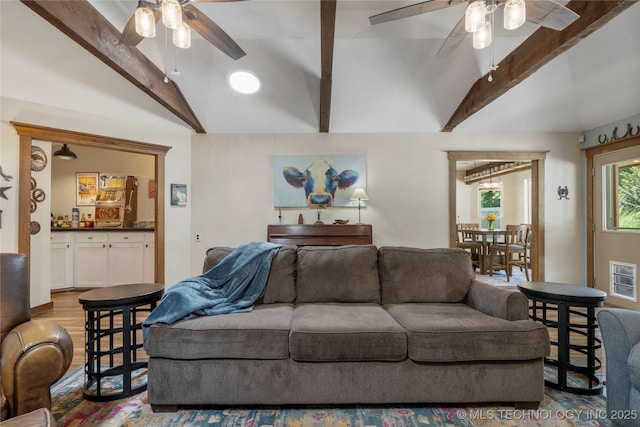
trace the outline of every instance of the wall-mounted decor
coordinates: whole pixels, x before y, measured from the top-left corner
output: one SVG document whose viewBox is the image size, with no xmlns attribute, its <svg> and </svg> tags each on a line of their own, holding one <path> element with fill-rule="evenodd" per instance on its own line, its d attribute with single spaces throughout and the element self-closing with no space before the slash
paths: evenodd
<svg viewBox="0 0 640 427">
<path fill-rule="evenodd" d="M 357 207 L 357 202 L 349 199 L 355 187 L 366 188 L 366 164 L 364 156 L 348 155 L 308 155 L 304 156 L 274 156 L 274 207 L 308 207 L 312 205 L 321 205 L 337 207 Z"/>
<path fill-rule="evenodd" d="M 46 154 L 43 149 L 37 146 L 31 146 L 31 171 L 41 171 L 46 167 L 47 163 L 47 158 Z"/>
<path fill-rule="evenodd" d="M 95 206 L 98 186 L 98 173 L 84 173 L 80 172 L 76 174 L 76 206 Z"/>
<path fill-rule="evenodd" d="M 559 197 L 558 200 L 564 199 L 569 200 L 570 200 L 568 196 L 569 192 L 568 188 L 567 186 L 561 187 L 563 186 L 559 186 L 557 192 Z"/>
<path fill-rule="evenodd" d="M 187 206 L 187 184 L 171 184 L 171 205 L 183 206 Z"/>
<path fill-rule="evenodd" d="M 148 187 L 148 192 L 149 198 L 155 198 L 156 196 L 156 184 L 155 180 L 149 180 Z"/>
</svg>

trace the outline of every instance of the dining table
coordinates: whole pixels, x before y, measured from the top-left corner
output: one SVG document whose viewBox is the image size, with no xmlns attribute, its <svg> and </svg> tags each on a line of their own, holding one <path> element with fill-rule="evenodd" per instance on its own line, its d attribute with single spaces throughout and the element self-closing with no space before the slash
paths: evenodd
<svg viewBox="0 0 640 427">
<path fill-rule="evenodd" d="M 496 228 L 497 229 L 467 229 L 465 228 L 461 230 L 464 236 L 470 236 L 473 241 L 481 242 L 481 250 L 479 255 L 480 259 L 480 274 L 488 274 L 489 260 L 489 253 L 490 245 L 495 242 L 503 243 L 505 241 L 506 235 L 511 232 L 509 230 Z"/>
</svg>

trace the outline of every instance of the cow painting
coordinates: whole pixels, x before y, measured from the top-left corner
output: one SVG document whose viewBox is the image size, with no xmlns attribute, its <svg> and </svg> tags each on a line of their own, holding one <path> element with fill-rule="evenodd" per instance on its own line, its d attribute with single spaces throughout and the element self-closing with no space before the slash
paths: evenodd
<svg viewBox="0 0 640 427">
<path fill-rule="evenodd" d="M 335 193 L 337 189 L 345 189 L 355 184 L 359 177 L 358 171 L 348 169 L 339 173 L 325 160 L 315 159 L 303 172 L 294 166 L 287 166 L 283 167 L 283 174 L 287 183 L 296 188 L 304 188 L 306 199 L 308 205 L 319 205 L 332 206 L 334 202 Z"/>
</svg>

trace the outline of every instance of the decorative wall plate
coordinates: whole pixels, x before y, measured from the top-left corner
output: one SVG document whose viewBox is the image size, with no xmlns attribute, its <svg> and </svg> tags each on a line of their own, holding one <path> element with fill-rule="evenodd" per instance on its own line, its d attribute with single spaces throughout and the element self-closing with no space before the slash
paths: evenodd
<svg viewBox="0 0 640 427">
<path fill-rule="evenodd" d="M 44 201 L 46 197 L 45 193 L 42 189 L 36 188 L 32 193 L 32 197 L 36 202 L 40 203 Z"/>
<path fill-rule="evenodd" d="M 37 184 L 36 180 L 32 177 L 31 178 L 31 189 L 32 191 L 36 189 L 37 188 Z"/>
<path fill-rule="evenodd" d="M 31 170 L 36 171 L 40 171 L 44 169 L 47 165 L 47 158 L 46 154 L 43 149 L 37 146 L 31 146 Z"/>
<path fill-rule="evenodd" d="M 41 227 L 38 221 L 31 221 L 30 224 L 30 234 L 32 234 L 32 235 L 36 234 L 40 231 Z"/>
<path fill-rule="evenodd" d="M 33 199 L 31 199 L 30 202 L 30 212 L 33 213 L 37 210 L 37 202 Z"/>
</svg>

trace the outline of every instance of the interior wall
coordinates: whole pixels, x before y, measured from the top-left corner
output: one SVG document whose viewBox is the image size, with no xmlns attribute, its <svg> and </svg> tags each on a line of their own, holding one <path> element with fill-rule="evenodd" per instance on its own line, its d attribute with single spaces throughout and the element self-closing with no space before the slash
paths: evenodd
<svg viewBox="0 0 640 427">
<path fill-rule="evenodd" d="M 273 206 L 273 155 L 363 154 L 367 158 L 367 192 L 370 198 L 362 212 L 362 222 L 372 224 L 374 244 L 425 247 L 448 247 L 448 168 L 447 151 L 465 150 L 528 151 L 549 151 L 545 162 L 546 280 L 580 284 L 582 275 L 580 253 L 572 249 L 580 239 L 581 230 L 579 224 L 581 199 L 578 194 L 569 200 L 557 201 L 556 189 L 560 184 L 576 190 L 580 181 L 580 154 L 576 134 L 473 134 L 456 132 L 431 134 L 308 134 L 194 135 L 192 149 L 193 211 L 192 222 L 192 274 L 200 273 L 206 248 L 216 245 L 234 246 L 249 241 L 266 239 L 266 224 L 278 223 L 278 213 Z M 323 222 L 328 223 L 337 218 L 357 222 L 357 209 L 331 208 L 322 213 Z M 315 221 L 315 211 L 308 209 L 283 210 L 283 223 L 294 224 L 301 212 L 306 224 Z M 194 233 L 201 234 L 201 242 L 195 242 Z"/>
<path fill-rule="evenodd" d="M 0 249 L 4 252 L 16 252 L 18 247 L 17 238 L 18 185 L 19 138 L 10 122 L 13 121 L 126 139 L 171 147 L 166 156 L 165 169 L 165 194 L 170 194 L 170 183 L 177 183 L 191 185 L 190 160 L 191 156 L 190 129 L 160 120 L 156 121 L 152 120 L 141 126 L 136 122 L 125 122 L 56 107 L 28 102 L 0 96 L 0 162 L 3 172 L 14 176 L 10 190 L 6 192 L 8 200 L 0 198 L 0 209 L 2 209 L 2 222 L 0 230 Z M 178 207 L 170 206 L 170 199 L 165 198 L 165 283 L 174 283 L 190 275 L 190 253 L 191 247 L 186 236 L 191 226 L 191 205 Z M 49 301 L 49 294 L 45 291 L 46 300 L 31 299 L 31 307 L 38 306 Z M 31 264 L 41 262 L 32 256 Z"/>
</svg>

